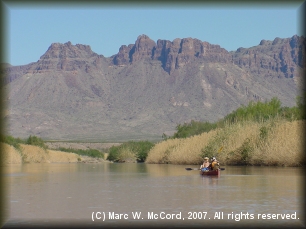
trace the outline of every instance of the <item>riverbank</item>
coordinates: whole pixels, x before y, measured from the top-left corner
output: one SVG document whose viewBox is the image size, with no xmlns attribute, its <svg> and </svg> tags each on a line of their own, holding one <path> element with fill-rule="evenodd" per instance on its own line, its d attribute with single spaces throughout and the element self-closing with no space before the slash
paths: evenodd
<svg viewBox="0 0 306 229">
<path fill-rule="evenodd" d="M 281 166 L 300 166 L 305 165 L 305 154 L 304 147 L 306 143 L 304 134 L 306 122 L 305 120 L 289 121 L 282 119 L 271 119 L 271 120 L 259 123 L 260 122 L 249 121 L 230 124 L 220 129 L 216 129 L 206 133 L 187 138 L 172 139 L 168 139 L 157 144 L 151 149 L 146 159 L 146 163 L 157 164 L 191 164 L 198 165 L 203 163 L 203 159 L 206 155 L 208 157 L 215 156 L 221 165 L 248 165 Z"/>
<path fill-rule="evenodd" d="M 145 163 L 152 164 L 173 164 L 198 165 L 202 164 L 204 156 L 208 157 L 215 156 L 221 165 L 241 165 L 288 166 L 292 167 L 297 166 L 302 166 L 306 164 L 304 149 L 306 142 L 304 137 L 306 120 L 288 121 L 281 119 L 273 119 L 263 122 L 246 121 L 227 125 L 222 128 L 212 130 L 201 134 L 186 138 L 168 139 L 155 144 L 148 152 L 144 157 Z M 45 142 L 46 149 L 31 145 L 20 144 L 21 146 L 19 150 L 10 145 L 2 143 L 2 164 L 35 163 L 73 163 L 77 162 L 94 163 L 105 162 L 108 155 L 104 152 L 104 159 L 80 156 L 76 151 L 69 152 L 71 150 L 76 149 L 86 150 L 91 149 L 104 150 L 114 145 L 120 145 L 120 143 L 87 143 L 65 142 Z M 125 146 L 117 150 L 113 150 L 110 154 L 115 159 L 120 156 L 123 161 L 130 161 L 131 155 L 134 156 L 138 148 Z M 59 151 L 60 148 L 66 148 L 68 152 Z M 137 162 L 135 156 L 133 162 Z"/>
<path fill-rule="evenodd" d="M 51 149 L 44 149 L 37 146 L 22 144 L 20 144 L 20 151 L 12 146 L 5 143 L 0 143 L 2 155 L 1 165 L 17 164 L 28 163 L 96 163 L 107 162 L 101 158 L 94 158 L 86 156 L 78 155 L 74 153 L 69 153 Z"/>
<path fill-rule="evenodd" d="M 55 149 L 64 148 L 70 149 L 68 148 L 85 150 L 88 149 L 96 149 L 100 151 L 102 151 L 109 148 L 113 146 L 118 146 L 123 143 L 100 143 L 82 142 L 73 142 L 55 141 L 53 142 L 45 142 L 45 145 L 50 149 L 57 150 Z"/>
</svg>

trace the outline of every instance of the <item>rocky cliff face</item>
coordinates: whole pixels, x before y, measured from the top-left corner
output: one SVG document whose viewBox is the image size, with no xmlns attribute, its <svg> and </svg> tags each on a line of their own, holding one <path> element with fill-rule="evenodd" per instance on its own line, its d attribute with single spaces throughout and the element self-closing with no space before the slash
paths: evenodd
<svg viewBox="0 0 306 229">
<path fill-rule="evenodd" d="M 262 40 L 259 45 L 248 49 L 244 48 L 239 48 L 233 55 L 233 62 L 240 67 L 246 69 L 252 73 L 259 74 L 265 76 L 274 76 L 281 77 L 292 78 L 297 75 L 298 68 L 305 69 L 305 40 L 303 37 L 299 37 L 295 35 L 291 38 L 284 39 L 276 38 L 272 41 Z"/>
<path fill-rule="evenodd" d="M 158 40 L 157 44 L 146 35 L 142 35 L 137 38 L 136 43 L 128 46 L 122 45 L 118 54 L 114 56 L 113 61 L 114 65 L 124 65 L 138 61 L 145 58 L 155 60 L 160 60 L 165 71 L 171 74 L 174 70 L 184 66 L 189 63 L 199 60 L 207 62 L 232 63 L 253 73 L 258 74 L 264 73 L 265 76 L 276 75 L 279 77 L 293 78 L 298 68 L 305 69 L 305 39 L 296 35 L 291 38 L 284 39 L 276 38 L 272 41 L 262 40 L 259 45 L 251 48 L 240 48 L 235 52 L 230 53 L 218 45 L 213 45 L 193 38 L 176 39 L 172 42 L 167 40 Z"/>
<path fill-rule="evenodd" d="M 79 44 L 73 45 L 69 42 L 63 44 L 58 43 L 54 43 L 50 46 L 45 54 L 41 56 L 39 61 L 31 68 L 27 70 L 30 72 L 39 72 L 64 71 L 74 71 L 83 70 L 86 72 L 90 71 L 89 62 L 92 62 L 95 67 L 100 67 L 99 63 L 101 58 L 105 60 L 104 56 L 94 53 L 91 49 L 89 45 L 83 45 Z"/>
<path fill-rule="evenodd" d="M 225 62 L 231 61 L 231 56 L 226 50 L 222 48 L 218 45 L 212 45 L 206 42 L 203 42 L 197 39 L 188 38 L 180 39 L 176 39 L 171 42 L 167 40 L 158 40 L 157 44 L 146 35 L 140 35 L 137 39 L 134 45 L 132 43 L 128 46 L 123 45 L 119 50 L 118 54 L 114 56 L 113 61 L 114 65 L 125 65 L 129 63 L 133 63 L 146 58 L 154 60 L 160 60 L 165 71 L 171 74 L 174 70 L 184 66 L 189 63 L 193 62 L 197 59 L 201 59 L 205 61 L 227 63 Z"/>
<path fill-rule="evenodd" d="M 219 46 L 191 38 L 176 39 L 172 41 L 162 40 L 155 42 L 145 35 L 140 35 L 134 44 L 121 46 L 117 54 L 109 58 L 94 53 L 88 45 L 72 45 L 70 41 L 64 44 L 53 43 L 37 62 L 22 66 L 4 66 L 5 79 L 6 85 L 4 89 L 9 92 L 5 99 L 9 105 L 6 114 L 7 132 L 16 137 L 27 137 L 31 134 L 50 139 L 86 139 L 107 140 L 160 138 L 163 133 L 171 133 L 178 124 L 192 120 L 216 121 L 240 106 L 252 100 L 264 101 L 278 96 L 284 106 L 295 106 L 295 98 L 303 84 L 303 72 L 305 68 L 305 38 L 296 36 L 284 39 L 276 38 L 272 41 L 262 40 L 259 45 L 249 48 L 240 48 L 234 52 L 229 52 Z"/>
</svg>

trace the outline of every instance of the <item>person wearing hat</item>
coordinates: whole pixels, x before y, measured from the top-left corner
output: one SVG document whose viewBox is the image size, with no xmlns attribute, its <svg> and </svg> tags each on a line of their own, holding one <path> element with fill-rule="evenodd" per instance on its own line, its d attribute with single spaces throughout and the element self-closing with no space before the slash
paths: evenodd
<svg viewBox="0 0 306 229">
<path fill-rule="evenodd" d="M 211 159 L 211 163 L 209 167 L 210 167 L 211 170 L 217 170 L 219 167 L 219 162 L 215 159 L 217 158 L 213 157 Z"/>
<path fill-rule="evenodd" d="M 205 156 L 204 161 L 200 168 L 202 171 L 209 170 L 210 162 L 209 164 L 209 159 L 210 158 L 206 157 Z"/>
</svg>

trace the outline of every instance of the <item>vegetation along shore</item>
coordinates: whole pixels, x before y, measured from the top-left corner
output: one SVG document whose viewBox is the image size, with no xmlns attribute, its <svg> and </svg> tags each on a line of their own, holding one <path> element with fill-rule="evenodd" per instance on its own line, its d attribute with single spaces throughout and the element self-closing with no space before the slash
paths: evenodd
<svg viewBox="0 0 306 229">
<path fill-rule="evenodd" d="M 242 106 L 219 121 L 214 123 L 195 121 L 178 125 L 173 136 L 167 136 L 163 133 L 161 142 L 154 143 L 147 141 L 141 141 L 137 142 L 131 141 L 119 144 L 112 144 L 105 148 L 98 148 L 94 149 L 86 147 L 82 149 L 79 147 L 71 148 L 71 143 L 69 148 L 60 147 L 60 144 L 52 143 L 59 146 L 55 149 L 50 149 L 51 144 L 35 136 L 31 136 L 25 140 L 8 136 L 1 136 L 2 164 L 68 162 L 132 162 L 161 163 L 198 165 L 202 163 L 204 157 L 216 156 L 222 165 L 249 165 L 282 166 L 305 166 L 305 154 L 304 150 L 305 142 L 304 131 L 306 127 L 304 97 L 298 97 L 296 106 L 290 108 L 281 106 L 280 102 L 276 97 L 266 102 L 251 102 L 246 106 Z"/>
<path fill-rule="evenodd" d="M 14 138 L 11 136 L 2 137 L 0 144 L 2 154 L 1 163 L 3 165 L 13 164 L 32 163 L 66 163 L 83 162 L 87 163 L 100 162 L 104 161 L 104 153 L 98 150 L 94 149 L 73 149 L 59 148 L 55 150 L 49 148 L 45 142 L 41 139 L 35 136 L 30 136 L 27 140 L 23 140 L 18 138 Z"/>
</svg>

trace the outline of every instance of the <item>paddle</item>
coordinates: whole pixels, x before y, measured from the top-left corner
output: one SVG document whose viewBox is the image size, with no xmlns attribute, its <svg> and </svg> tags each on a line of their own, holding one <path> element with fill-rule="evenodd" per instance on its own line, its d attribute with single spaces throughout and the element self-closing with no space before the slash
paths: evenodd
<svg viewBox="0 0 306 229">
<path fill-rule="evenodd" d="M 189 171 L 190 170 L 202 170 L 198 168 L 184 168 Z M 225 170 L 225 168 L 218 168 L 221 170 Z"/>
<path fill-rule="evenodd" d="M 223 149 L 223 146 L 222 145 L 218 151 L 218 155 Z M 218 168 L 221 170 L 225 170 L 225 168 Z"/>
<path fill-rule="evenodd" d="M 194 168 L 184 168 L 189 171 L 192 170 L 200 170 L 202 169 Z M 218 151 L 218 155 L 223 149 L 223 146 L 222 145 Z M 218 168 L 221 170 L 225 170 L 225 168 Z"/>
</svg>

